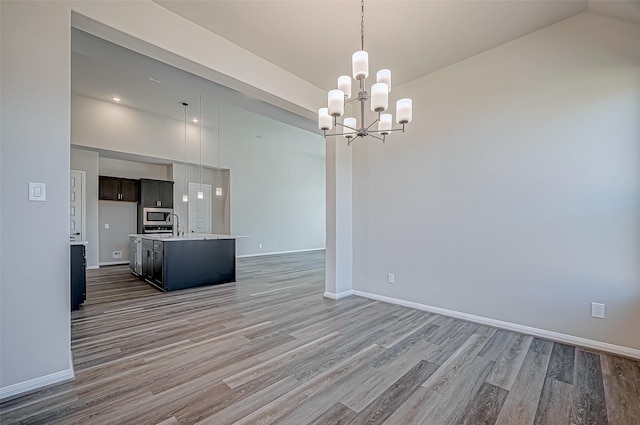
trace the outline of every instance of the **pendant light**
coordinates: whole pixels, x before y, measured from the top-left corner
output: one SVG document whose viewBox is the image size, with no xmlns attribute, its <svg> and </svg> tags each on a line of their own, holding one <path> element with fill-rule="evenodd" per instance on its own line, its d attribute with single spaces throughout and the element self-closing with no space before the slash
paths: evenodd
<svg viewBox="0 0 640 425">
<path fill-rule="evenodd" d="M 222 188 L 220 185 L 220 130 L 219 132 L 220 124 L 220 103 L 218 100 L 217 115 L 217 182 L 215 192 L 216 196 L 222 196 L 223 192 L 222 193 Z"/>
<path fill-rule="evenodd" d="M 188 103 L 184 102 L 182 104 L 184 108 L 184 152 L 185 150 L 184 158 L 185 180 L 185 193 L 182 198 L 183 202 L 188 202 L 188 190 L 187 167 L 187 109 Z"/>
<path fill-rule="evenodd" d="M 202 190 L 202 96 L 200 93 L 200 115 L 199 119 L 200 127 L 199 126 L 200 133 L 199 138 L 200 152 L 199 175 L 200 187 L 198 192 L 197 193 L 197 198 L 200 199 L 204 199 L 204 194 Z"/>
</svg>

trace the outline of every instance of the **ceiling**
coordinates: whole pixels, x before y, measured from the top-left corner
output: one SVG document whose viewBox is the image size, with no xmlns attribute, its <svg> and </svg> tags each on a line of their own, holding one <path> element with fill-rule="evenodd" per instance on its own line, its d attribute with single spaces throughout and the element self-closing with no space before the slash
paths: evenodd
<svg viewBox="0 0 640 425">
<path fill-rule="evenodd" d="M 313 132 L 318 132 L 315 122 L 264 102 L 138 53 L 77 29 L 73 27 L 71 41 L 71 91 L 75 94 L 102 100 L 111 101 L 114 96 L 121 98 L 120 105 L 183 121 L 184 109 L 182 102 L 188 103 L 188 117 L 190 120 L 199 116 L 199 97 L 202 93 L 203 101 L 203 124 L 213 123 L 218 101 L 223 105 L 232 105 L 265 117 Z"/>
<path fill-rule="evenodd" d="M 369 52 L 370 73 L 382 68 L 391 68 L 394 84 L 402 84 L 464 59 L 502 44 L 586 10 L 589 2 L 581 0 L 557 1 L 445 1 L 370 1 L 365 1 L 365 50 Z M 360 48 L 360 1 L 187 1 L 157 0 L 157 3 L 325 90 L 334 88 L 338 75 L 351 74 L 351 54 Z"/>
<path fill-rule="evenodd" d="M 589 9 L 596 12 L 640 23 L 640 0 L 604 1 L 566 0 L 469 0 L 465 1 L 443 0 L 436 1 L 368 0 L 365 4 L 365 48 L 369 53 L 371 74 L 382 68 L 391 68 L 392 84 L 397 86 Z M 157 0 L 158 4 L 252 52 L 324 90 L 335 88 L 338 75 L 350 74 L 352 53 L 360 48 L 360 2 L 351 0 L 227 1 L 179 1 Z M 317 126 L 310 120 L 88 34 L 74 28 L 72 40 L 72 89 L 74 93 L 105 100 L 116 94 L 123 98 L 122 105 L 182 120 L 182 100 L 196 106 L 200 92 L 207 100 L 216 99 L 309 131 L 317 132 Z"/>
</svg>

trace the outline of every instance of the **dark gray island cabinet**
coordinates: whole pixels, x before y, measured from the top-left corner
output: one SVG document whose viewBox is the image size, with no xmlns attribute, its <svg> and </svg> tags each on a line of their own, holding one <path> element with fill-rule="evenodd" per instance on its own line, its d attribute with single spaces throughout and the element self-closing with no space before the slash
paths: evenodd
<svg viewBox="0 0 640 425">
<path fill-rule="evenodd" d="M 77 310 L 86 299 L 86 249 L 87 241 L 72 241 L 70 247 L 70 262 L 71 310 Z"/>
<path fill-rule="evenodd" d="M 208 234 L 193 236 L 131 235 L 142 239 L 141 274 L 137 273 L 134 266 L 132 272 L 159 289 L 165 291 L 170 291 L 208 285 L 236 282 L 236 241 L 233 236 Z"/>
</svg>

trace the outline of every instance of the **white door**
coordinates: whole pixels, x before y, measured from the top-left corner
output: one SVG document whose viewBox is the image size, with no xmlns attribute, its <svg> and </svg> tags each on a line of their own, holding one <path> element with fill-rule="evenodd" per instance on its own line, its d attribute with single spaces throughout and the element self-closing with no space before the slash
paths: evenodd
<svg viewBox="0 0 640 425">
<path fill-rule="evenodd" d="M 79 171 L 71 170 L 70 175 L 70 241 L 85 241 L 85 221 L 84 217 L 85 211 L 85 205 L 84 201 L 85 195 L 85 171 Z"/>
<path fill-rule="evenodd" d="M 189 212 L 189 222 L 190 232 L 195 233 L 211 233 L 211 185 L 195 183 L 189 183 L 189 200 L 188 204 Z M 203 199 L 198 199 L 197 194 L 198 191 L 202 191 L 204 195 Z"/>
</svg>

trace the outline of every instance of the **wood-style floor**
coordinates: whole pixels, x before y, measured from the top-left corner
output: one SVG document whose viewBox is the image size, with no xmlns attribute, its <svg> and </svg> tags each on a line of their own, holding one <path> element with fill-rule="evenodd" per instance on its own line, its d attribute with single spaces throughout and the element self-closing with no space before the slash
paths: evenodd
<svg viewBox="0 0 640 425">
<path fill-rule="evenodd" d="M 165 293 L 159 292 L 134 278 L 125 267 L 108 267 L 89 272 L 88 299 L 79 312 L 72 313 L 72 349 L 77 380 L 0 404 L 1 424 L 294 424 L 459 424 L 640 425 L 640 362 L 433 314 L 356 297 L 335 301 L 324 299 L 324 251 L 239 259 L 237 283 Z"/>
</svg>

